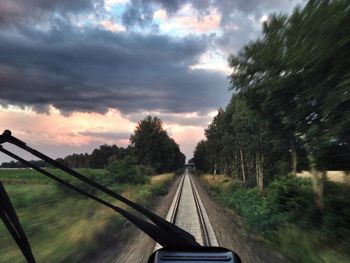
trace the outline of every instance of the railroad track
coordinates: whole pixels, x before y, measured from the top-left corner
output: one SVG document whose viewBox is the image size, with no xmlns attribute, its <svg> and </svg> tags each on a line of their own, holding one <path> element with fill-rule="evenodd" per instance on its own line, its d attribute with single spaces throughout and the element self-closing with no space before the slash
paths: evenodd
<svg viewBox="0 0 350 263">
<path fill-rule="evenodd" d="M 200 197 L 194 181 L 191 175 L 187 169 L 182 176 L 177 190 L 173 201 L 170 207 L 169 211 L 167 215 L 166 220 L 175 224 L 190 233 L 194 236 L 197 242 L 205 246 L 218 246 L 217 240 L 206 211 Z M 161 247 L 158 243 L 155 249 L 159 249 Z"/>
</svg>

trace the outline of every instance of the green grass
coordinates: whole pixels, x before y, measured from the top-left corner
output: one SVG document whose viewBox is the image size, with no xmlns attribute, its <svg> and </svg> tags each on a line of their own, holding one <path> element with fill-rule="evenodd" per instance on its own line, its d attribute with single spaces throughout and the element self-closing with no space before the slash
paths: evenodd
<svg viewBox="0 0 350 263">
<path fill-rule="evenodd" d="M 327 182 L 325 186 L 324 202 L 325 206 L 322 214 L 315 208 L 312 188 L 310 180 L 292 177 L 288 177 L 274 182 L 261 192 L 254 188 L 247 188 L 227 177 L 206 175 L 201 177 L 208 189 L 211 196 L 218 202 L 236 211 L 242 218 L 247 228 L 265 240 L 269 246 L 282 252 L 290 262 L 325 262 L 350 262 L 350 189 L 349 185 Z"/>
<path fill-rule="evenodd" d="M 0 170 L 0 179 L 4 184 L 19 216 L 21 222 L 32 246 L 33 252 L 38 262 L 83 262 L 88 255 L 102 249 L 112 234 L 120 230 L 125 221 L 121 216 L 89 199 L 80 196 L 64 189 L 49 181 L 42 181 L 41 175 L 29 169 L 17 169 L 13 170 Z M 109 186 L 125 196 L 130 198 L 147 206 L 151 206 L 157 196 L 165 194 L 175 175 L 171 174 L 151 179 L 148 184 L 134 186 L 126 184 L 122 185 L 109 184 Z M 4 226 L 0 222 L 0 262 L 20 263 L 25 262 L 19 250 Z M 86 170 L 80 171 L 98 181 L 106 184 L 108 181 L 103 170 Z M 55 169 L 50 170 L 57 175 L 63 175 Z"/>
<path fill-rule="evenodd" d="M 13 183 L 18 184 L 18 183 L 25 184 L 27 183 L 32 184 L 45 184 L 53 182 L 51 179 L 32 169 L 16 169 L 18 168 L 10 169 L 5 169 L 1 168 L 0 171 L 0 180 L 5 183 L 9 184 Z M 89 177 L 96 178 L 94 179 L 101 180 L 105 175 L 105 169 L 96 169 L 80 168 L 75 170 Z M 50 168 L 44 168 L 44 169 L 57 176 L 68 179 L 72 177 L 62 171 L 58 169 Z"/>
</svg>

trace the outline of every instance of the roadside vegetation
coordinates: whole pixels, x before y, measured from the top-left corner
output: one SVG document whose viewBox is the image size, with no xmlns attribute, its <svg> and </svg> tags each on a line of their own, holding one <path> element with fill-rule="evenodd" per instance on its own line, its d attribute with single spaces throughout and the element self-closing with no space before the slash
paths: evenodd
<svg viewBox="0 0 350 263">
<path fill-rule="evenodd" d="M 55 184 L 33 170 L 27 169 L 13 169 L 9 170 L 0 170 L 0 179 L 4 184 L 20 218 L 22 224 L 32 246 L 33 252 L 39 262 L 83 262 L 88 256 L 96 253 L 110 242 L 117 242 L 113 238 L 116 232 L 121 232 L 126 221 L 123 217 L 89 199 L 77 194 Z M 131 199 L 147 207 L 152 207 L 157 197 L 166 194 L 174 178 L 174 173 L 170 173 L 147 177 L 147 180 L 141 183 L 128 182 L 111 184 L 109 171 L 102 169 L 80 169 L 79 171 Z M 24 262 L 23 257 L 4 225 L 0 223 L 0 262 L 11 262 L 16 263 Z M 63 173 L 55 169 L 49 171 L 62 178 Z"/>
<path fill-rule="evenodd" d="M 268 245 L 284 254 L 289 262 L 350 262 L 350 230 L 349 226 L 350 210 L 350 186 L 344 183 L 325 182 L 324 211 L 321 215 L 313 203 L 313 192 L 310 179 L 300 178 L 289 176 L 273 182 L 261 192 L 256 188 L 244 187 L 243 183 L 226 176 L 218 175 L 203 175 L 201 178 L 211 197 L 219 203 L 232 209 L 238 213 L 249 230 L 265 241 Z"/>
<path fill-rule="evenodd" d="M 348 24 L 350 15 L 349 2 L 344 0 L 310 1 L 302 8 L 298 8 L 289 16 L 272 14 L 264 24 L 261 38 L 248 44 L 236 55 L 231 55 L 228 62 L 233 71 L 230 76 L 231 88 L 234 92 L 230 102 L 224 109 L 220 109 L 205 132 L 206 140 L 199 142 L 195 150 L 193 160 L 196 168 L 204 172 L 217 175 L 213 177 L 204 177 L 213 196 L 222 203 L 239 213 L 249 228 L 275 247 L 279 248 L 291 262 L 349 262 L 350 242 L 349 238 L 350 224 L 350 206 L 349 186 L 327 181 L 326 170 L 350 171 L 350 92 L 350 28 Z M 311 180 L 296 178 L 296 172 L 307 169 L 311 175 Z"/>
</svg>

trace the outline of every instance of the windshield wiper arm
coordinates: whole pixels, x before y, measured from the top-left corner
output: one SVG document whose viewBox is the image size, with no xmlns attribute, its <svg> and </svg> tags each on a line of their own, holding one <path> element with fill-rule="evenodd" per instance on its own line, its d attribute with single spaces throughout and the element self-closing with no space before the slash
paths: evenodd
<svg viewBox="0 0 350 263">
<path fill-rule="evenodd" d="M 166 236 L 168 233 L 162 229 L 130 213 L 125 210 L 110 203 L 78 187 L 71 184 L 47 171 L 25 160 L 13 153 L 7 150 L 0 145 L 0 151 L 4 153 L 22 163 L 26 165 L 43 174 L 53 180 L 84 195 L 105 206 L 114 210 L 122 215 L 131 222 L 139 228 L 153 239 L 165 247 L 176 247 L 179 241 L 178 237 Z"/>
<path fill-rule="evenodd" d="M 5 189 L 0 180 L 0 217 L 4 223 L 6 227 L 17 244 L 28 263 L 35 263 L 35 259 L 32 252 L 30 245 L 23 229 L 20 223 L 17 215 L 13 206 Z"/>
<path fill-rule="evenodd" d="M 200 246 L 192 235 L 182 229 L 160 217 L 152 212 L 120 195 L 75 171 L 67 167 L 38 151 L 26 145 L 26 143 L 11 135 L 10 130 L 5 130 L 1 136 L 0 134 L 0 144 L 7 142 L 17 146 L 22 149 L 45 161 L 55 167 L 62 170 L 87 184 L 124 203 L 133 208 L 152 221 L 154 225 L 116 206 L 65 181 L 60 178 L 53 175 L 47 171 L 40 168 L 32 163 L 25 160 L 13 153 L 7 150 L 0 145 L 0 151 L 22 163 L 30 167 L 56 181 L 84 195 L 89 197 L 98 202 L 110 208 L 119 213 L 164 247 L 179 248 L 188 248 Z"/>
</svg>

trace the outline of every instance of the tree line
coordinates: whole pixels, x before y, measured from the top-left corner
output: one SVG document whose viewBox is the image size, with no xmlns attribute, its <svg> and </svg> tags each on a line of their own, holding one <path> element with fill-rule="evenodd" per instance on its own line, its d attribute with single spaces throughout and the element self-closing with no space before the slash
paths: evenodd
<svg viewBox="0 0 350 263">
<path fill-rule="evenodd" d="M 263 25 L 262 37 L 248 44 L 236 55 L 230 55 L 228 60 L 233 73 L 229 77 L 233 94 L 231 100 L 225 109 L 219 109 L 218 113 L 205 131 L 206 140 L 199 142 L 194 152 L 194 161 L 197 168 L 204 171 L 226 174 L 242 181 L 244 185 L 257 187 L 261 190 L 271 181 L 288 174 L 295 174 L 298 170 L 305 169 L 311 172 L 316 205 L 322 209 L 323 201 L 324 182 L 326 178 L 326 170 L 350 170 L 350 12 L 348 0 L 335 0 L 333 1 L 309 1 L 304 8 L 296 8 L 290 16 L 282 15 L 272 15 Z"/>
<path fill-rule="evenodd" d="M 180 150 L 179 145 L 171 138 L 169 136 L 166 130 L 164 130 L 162 121 L 157 117 L 147 116 L 146 118 L 138 122 L 133 134 L 130 137 L 130 145 L 125 148 L 114 145 L 109 145 L 105 144 L 96 149 L 93 150 L 91 154 L 86 153 L 66 155 L 67 157 L 55 159 L 71 168 L 104 168 L 114 161 L 127 159 L 127 163 L 131 163 L 141 165 L 146 169 L 148 167 L 159 173 L 173 171 L 183 167 L 186 157 Z M 11 161 L 0 164 L 2 168 L 24 168 L 25 166 L 18 162 Z M 35 160 L 31 162 L 41 167 L 46 167 L 49 165 L 43 161 L 37 161 Z"/>
</svg>

